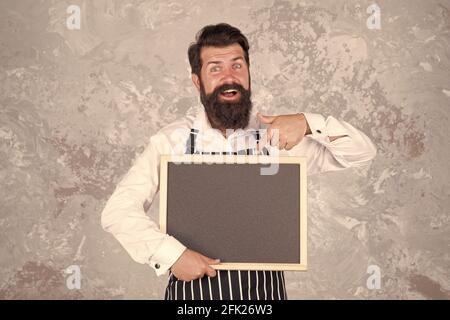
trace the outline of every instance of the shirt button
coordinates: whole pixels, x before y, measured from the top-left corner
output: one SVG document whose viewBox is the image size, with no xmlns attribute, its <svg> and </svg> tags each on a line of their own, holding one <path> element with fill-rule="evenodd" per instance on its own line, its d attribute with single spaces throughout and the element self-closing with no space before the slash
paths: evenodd
<svg viewBox="0 0 450 320">
<path fill-rule="evenodd" d="M 156 269 L 159 269 L 160 268 L 160 264 L 156 263 L 155 266 Z"/>
<path fill-rule="evenodd" d="M 321 134 L 322 133 L 321 130 L 316 130 L 317 133 Z"/>
</svg>

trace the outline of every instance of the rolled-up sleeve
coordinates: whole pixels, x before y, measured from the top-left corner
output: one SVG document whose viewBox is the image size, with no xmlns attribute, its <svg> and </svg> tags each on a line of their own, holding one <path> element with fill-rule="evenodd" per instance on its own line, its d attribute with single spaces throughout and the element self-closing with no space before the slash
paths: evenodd
<svg viewBox="0 0 450 320">
<path fill-rule="evenodd" d="M 356 167 L 368 164 L 377 154 L 376 148 L 372 141 L 364 133 L 348 123 L 329 116 L 325 119 L 322 115 L 313 113 L 303 113 L 308 123 L 311 130 L 311 134 L 305 136 L 301 142 L 291 150 L 290 155 L 307 156 L 308 168 L 308 174 L 313 174 L 321 172 L 345 169 L 351 167 Z M 331 141 L 330 138 L 334 136 L 343 136 Z"/>
<path fill-rule="evenodd" d="M 147 216 L 144 210 L 144 204 L 147 198 L 152 200 L 159 188 L 159 166 L 161 151 L 161 146 L 164 142 L 164 137 L 158 134 L 151 137 L 150 141 L 144 151 L 135 161 L 132 167 L 119 183 L 103 209 L 101 216 L 102 227 L 116 238 L 136 262 L 149 265 L 154 268 L 158 276 L 165 274 L 187 248 L 173 237 L 161 232 L 157 224 Z"/>
</svg>

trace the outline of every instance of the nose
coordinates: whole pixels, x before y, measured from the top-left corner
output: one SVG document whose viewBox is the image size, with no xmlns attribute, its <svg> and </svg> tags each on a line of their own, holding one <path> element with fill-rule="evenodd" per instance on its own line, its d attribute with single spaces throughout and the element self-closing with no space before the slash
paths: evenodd
<svg viewBox="0 0 450 320">
<path fill-rule="evenodd" d="M 234 76 L 234 71 L 232 68 L 228 67 L 223 69 L 223 75 L 221 80 L 221 84 L 230 84 L 239 83 L 238 79 Z"/>
</svg>

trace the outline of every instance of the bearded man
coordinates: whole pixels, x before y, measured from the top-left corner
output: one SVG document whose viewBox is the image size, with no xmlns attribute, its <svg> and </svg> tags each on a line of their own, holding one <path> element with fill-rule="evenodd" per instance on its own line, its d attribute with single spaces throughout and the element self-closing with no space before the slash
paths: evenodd
<svg viewBox="0 0 450 320">
<path fill-rule="evenodd" d="M 216 257 L 207 257 L 190 249 L 170 235 L 162 233 L 155 222 L 146 215 L 145 209 L 159 190 L 159 166 L 161 154 L 173 154 L 175 149 L 187 154 L 255 154 L 259 153 L 307 157 L 307 175 L 359 166 L 368 164 L 376 155 L 376 149 L 368 137 L 349 123 L 319 114 L 300 111 L 292 114 L 278 115 L 263 115 L 254 110 L 251 99 L 249 44 L 247 38 L 235 27 L 223 23 L 207 26 L 200 30 L 188 51 L 192 81 L 198 91 L 203 106 L 195 117 L 187 116 L 159 130 L 150 140 L 149 144 L 119 184 L 107 203 L 102 213 L 102 225 L 105 230 L 113 234 L 136 262 L 150 265 L 159 276 L 169 272 L 169 280 L 165 293 L 165 299 L 242 299 L 287 299 L 284 273 L 280 271 L 216 270 L 213 266 L 221 261 Z M 237 141 L 243 137 L 250 143 L 243 148 Z M 263 136 L 259 131 L 263 125 L 268 126 Z"/>
</svg>

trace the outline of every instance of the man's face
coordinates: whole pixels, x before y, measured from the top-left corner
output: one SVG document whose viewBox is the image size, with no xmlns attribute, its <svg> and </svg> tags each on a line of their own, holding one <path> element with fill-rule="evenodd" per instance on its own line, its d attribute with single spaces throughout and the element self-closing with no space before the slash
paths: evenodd
<svg viewBox="0 0 450 320">
<path fill-rule="evenodd" d="M 201 57 L 202 65 L 200 78 L 193 74 L 192 79 L 194 83 L 200 92 L 201 99 L 210 122 L 213 128 L 226 129 L 232 129 L 245 128 L 248 124 L 250 112 L 252 107 L 250 97 L 251 96 L 249 70 L 242 47 L 238 44 L 234 44 L 226 47 L 204 47 L 201 51 Z"/>
</svg>

